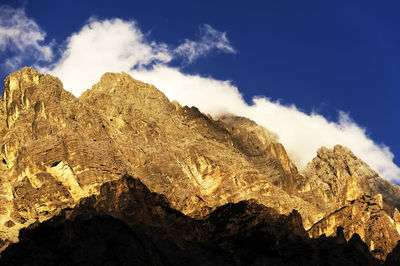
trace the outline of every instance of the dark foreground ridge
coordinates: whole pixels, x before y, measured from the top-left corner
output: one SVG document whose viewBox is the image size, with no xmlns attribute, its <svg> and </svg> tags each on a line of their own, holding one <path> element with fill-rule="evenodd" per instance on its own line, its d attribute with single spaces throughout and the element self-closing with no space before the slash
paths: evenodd
<svg viewBox="0 0 400 266">
<path fill-rule="evenodd" d="M 20 242 L 9 246 L 1 255 L 0 265 L 379 265 L 378 261 L 369 253 L 368 248 L 361 240 L 359 236 L 355 234 L 347 243 L 340 228 L 336 237 L 322 237 L 310 240 L 302 225 L 301 217 L 295 210 L 288 216 L 280 215 L 272 209 L 259 204 L 254 201 L 244 201 L 234 204 L 228 204 L 218 208 L 205 218 L 200 220 L 193 219 L 171 208 L 164 196 L 150 192 L 140 180 L 125 175 L 122 179 L 103 184 L 99 195 L 83 199 L 74 209 L 63 210 L 62 214 L 42 223 L 34 224 L 20 232 Z"/>
<path fill-rule="evenodd" d="M 387 264 L 398 265 L 400 251 L 396 246 L 400 238 L 400 187 L 385 180 L 347 148 L 340 145 L 319 148 L 315 158 L 303 169 L 298 169 L 275 134 L 247 118 L 226 114 L 214 118 L 193 107 L 183 106 L 170 100 L 154 86 L 137 80 L 125 73 L 107 73 L 90 89 L 77 98 L 64 89 L 59 79 L 26 67 L 7 76 L 0 107 L 0 265 L 189 265 L 375 265 L 387 260 Z"/>
</svg>

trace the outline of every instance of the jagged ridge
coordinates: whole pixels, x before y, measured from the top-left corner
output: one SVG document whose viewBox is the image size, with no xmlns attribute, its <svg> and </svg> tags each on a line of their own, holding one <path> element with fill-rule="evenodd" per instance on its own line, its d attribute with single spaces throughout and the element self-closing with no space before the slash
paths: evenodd
<svg viewBox="0 0 400 266">
<path fill-rule="evenodd" d="M 377 265 L 377 261 L 369 254 L 367 246 L 356 235 L 347 243 L 341 234 L 331 238 L 309 239 L 303 228 L 300 215 L 295 211 L 288 216 L 280 215 L 274 210 L 252 201 L 244 201 L 234 204 L 223 205 L 201 220 L 196 220 L 172 209 L 163 196 L 149 191 L 139 180 L 126 176 L 121 179 L 104 184 L 99 195 L 84 199 L 75 209 L 63 211 L 61 215 L 22 231 L 19 243 L 12 245 L 2 254 L 0 261 L 2 265 L 129 265 L 133 263 L 141 265 L 308 265 L 320 265 L 329 263 L 331 265 Z"/>
<path fill-rule="evenodd" d="M 177 210 L 192 218 L 204 218 L 219 206 L 252 199 L 287 216 L 294 209 L 301 213 L 303 225 L 314 238 L 321 234 L 334 235 L 338 226 L 342 226 L 347 240 L 355 233 L 361 236 L 375 256 L 383 260 L 399 239 L 400 223 L 397 217 L 400 197 L 400 188 L 385 181 L 344 147 L 337 146 L 332 150 L 321 148 L 317 156 L 301 174 L 275 136 L 249 119 L 226 115 L 216 120 L 202 113 L 195 107 L 183 107 L 175 102 L 171 103 L 165 96 L 153 86 L 136 80 L 126 74 L 107 73 L 89 90 L 78 99 L 63 89 L 60 80 L 49 75 L 43 75 L 30 68 L 24 68 L 20 71 L 13 73 L 6 79 L 0 111 L 1 166 L 0 209 L 0 235 L 4 249 L 10 242 L 18 242 L 18 230 L 37 222 L 42 222 L 58 214 L 62 209 L 75 207 L 82 198 L 99 194 L 102 183 L 120 179 L 124 174 L 139 176 L 144 184 L 152 191 L 165 196 L 172 208 Z M 358 227 L 351 228 L 352 222 L 340 210 L 354 209 L 355 204 L 365 196 L 378 197 L 379 193 L 384 201 L 375 208 L 390 239 L 384 241 L 375 235 L 369 218 L 361 221 Z M 330 219 L 332 213 L 341 218 Z"/>
</svg>

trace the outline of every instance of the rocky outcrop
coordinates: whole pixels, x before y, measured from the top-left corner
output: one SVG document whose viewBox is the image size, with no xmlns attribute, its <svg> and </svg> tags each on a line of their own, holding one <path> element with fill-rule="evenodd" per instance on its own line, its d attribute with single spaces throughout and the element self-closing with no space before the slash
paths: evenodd
<svg viewBox="0 0 400 266">
<path fill-rule="evenodd" d="M 395 208 L 400 208 L 400 190 L 399 186 L 393 184 L 383 179 L 363 161 L 358 158 L 347 148 L 337 144 L 333 149 L 323 147 L 317 151 L 317 156 L 308 165 L 303 174 L 311 179 L 320 181 L 318 185 L 326 196 L 326 202 L 331 209 L 336 209 L 351 200 L 355 199 L 361 195 L 368 195 L 375 196 L 381 193 L 385 210 L 392 215 L 394 212 Z"/>
<path fill-rule="evenodd" d="M 323 218 L 322 220 L 315 224 L 308 231 L 311 237 L 318 237 L 323 234 L 330 236 L 336 235 L 336 228 L 340 226 L 343 228 L 344 237 L 348 240 L 356 233 L 367 245 L 372 254 L 379 259 L 384 260 L 386 256 L 397 244 L 400 239 L 399 231 L 397 229 L 400 225 L 398 220 L 394 220 L 384 211 L 381 194 L 374 197 L 364 195 L 350 202 L 341 208 Z"/>
<path fill-rule="evenodd" d="M 150 189 L 166 196 L 174 208 L 194 217 L 201 217 L 222 204 L 254 198 L 265 205 L 276 208 L 282 213 L 289 213 L 295 208 L 304 215 L 305 225 L 309 227 L 320 218 L 320 210 L 298 197 L 292 195 L 272 182 L 286 175 L 280 160 L 255 168 L 253 163 L 246 155 L 243 143 L 233 137 L 223 122 L 213 120 L 199 112 L 196 108 L 181 107 L 176 103 L 171 103 L 162 93 L 152 86 L 135 80 L 126 74 L 105 74 L 100 81 L 78 99 L 63 89 L 60 80 L 49 75 L 43 75 L 30 68 L 24 68 L 20 71 L 13 73 L 6 79 L 0 114 L 1 152 L 2 162 L 0 166 L 2 180 L 0 190 L 0 237 L 3 241 L 3 248 L 10 242 L 17 242 L 19 230 L 37 221 L 41 222 L 58 214 L 62 209 L 75 206 L 80 199 L 98 193 L 102 183 L 118 179 L 124 174 L 138 174 Z M 285 157 L 284 149 L 277 144 L 279 149 L 278 157 Z M 270 158 L 271 150 L 263 150 L 263 156 Z"/>
<path fill-rule="evenodd" d="M 219 207 L 204 219 L 198 220 L 188 217 L 170 207 L 164 196 L 149 191 L 139 180 L 124 176 L 122 179 L 104 184 L 99 195 L 84 199 L 76 208 L 68 210 L 44 223 L 32 225 L 29 229 L 23 229 L 19 243 L 11 245 L 1 256 L 0 263 L 5 265 L 129 265 L 133 263 L 141 265 L 309 265 L 377 265 L 377 261 L 372 257 L 364 243 L 356 235 L 347 243 L 339 233 L 337 237 L 313 239 L 309 239 L 302 226 L 301 216 L 295 211 L 288 216 L 280 215 L 274 210 L 258 204 L 253 201 L 244 201 Z"/>
<path fill-rule="evenodd" d="M 315 207 L 319 212 L 324 212 L 326 208 L 324 204 L 326 195 L 319 185 L 321 183 L 320 178 L 312 175 L 305 176 L 300 174 L 297 168 L 288 155 L 282 144 L 278 142 L 277 137 L 266 129 L 247 118 L 228 115 L 224 115 L 219 118 L 225 125 L 232 137 L 235 146 L 246 155 L 247 160 L 252 164 L 252 166 L 269 179 L 268 181 L 274 185 L 280 188 L 292 196 L 298 197 Z M 306 211 L 302 212 L 303 218 L 311 214 Z M 314 212 L 312 217 L 317 217 Z M 270 170 L 275 169 L 275 173 Z"/>
<path fill-rule="evenodd" d="M 346 239 L 350 239 L 353 234 L 357 233 L 368 246 L 371 251 L 377 258 L 384 259 L 389 252 L 395 247 L 400 237 L 399 213 L 397 209 L 400 201 L 399 187 L 384 180 L 364 162 L 359 159 L 348 149 L 337 144 L 333 149 L 322 148 L 318 150 L 317 155 L 307 167 L 304 174 L 312 180 L 316 180 L 314 187 L 319 187 L 322 192 L 326 195 L 326 209 L 330 211 L 323 219 L 314 225 L 309 231 L 310 236 L 315 237 L 325 234 L 329 236 L 334 235 L 338 226 L 343 227 Z"/>
<path fill-rule="evenodd" d="M 71 94 L 63 89 L 60 81 L 56 78 L 49 75 L 43 75 L 30 68 L 25 68 L 20 71 L 12 74 L 6 79 L 0 115 L 1 136 L 1 183 L 0 202 L 2 207 L 0 219 L 0 236 L 6 243 L 18 241 L 18 230 L 36 221 L 43 221 L 57 214 L 64 208 L 73 206 L 82 198 L 95 193 L 104 182 L 120 178 L 125 171 L 126 167 L 119 150 L 115 147 L 95 112 L 82 104 Z"/>
<path fill-rule="evenodd" d="M 285 181 L 299 176 L 294 165 L 289 159 L 282 145 L 278 143 L 272 135 L 268 135 L 267 131 L 251 122 L 242 125 L 242 129 L 251 124 L 251 129 L 244 130 L 239 137 L 237 131 L 231 129 L 232 125 L 223 118 L 217 121 L 203 114 L 195 107 L 182 107 L 177 103 L 170 103 L 164 95 L 151 85 L 135 80 L 127 74 L 115 74 L 107 73 L 92 89 L 83 93 L 78 100 L 97 111 L 103 121 L 107 121 L 106 130 L 120 149 L 130 167 L 152 191 L 165 195 L 173 207 L 192 217 L 201 217 L 207 214 L 214 208 L 225 204 L 254 198 L 263 204 L 277 209 L 282 213 L 288 214 L 295 208 L 303 215 L 305 227 L 309 227 L 322 217 L 320 210 L 293 193 L 293 189 L 285 189 Z M 264 146 L 256 142 L 264 142 Z"/>
<path fill-rule="evenodd" d="M 226 114 L 216 119 L 202 113 L 195 107 L 182 106 L 176 102 L 170 102 L 164 94 L 151 85 L 139 81 L 124 73 L 105 73 L 97 84 L 77 98 L 63 89 L 60 81 L 55 77 L 41 74 L 30 68 L 24 68 L 6 78 L 3 97 L 0 101 L 0 234 L 0 251 L 18 240 L 19 230 L 33 224 L 40 223 L 59 215 L 61 211 L 70 208 L 78 212 L 78 203 L 91 207 L 92 213 L 82 209 L 78 218 L 65 217 L 73 228 L 82 222 L 89 226 L 92 222 L 100 228 L 110 223 L 123 230 L 122 222 L 131 229 L 137 225 L 131 221 L 143 219 L 152 226 L 160 226 L 167 230 L 166 224 L 181 224 L 192 238 L 191 231 L 197 230 L 196 239 L 173 238 L 178 247 L 191 241 L 204 244 L 202 239 L 210 234 L 190 225 L 197 219 L 204 221 L 217 214 L 220 206 L 236 208 L 235 203 L 243 201 L 252 206 L 243 211 L 247 213 L 257 210 L 256 221 L 262 223 L 268 218 L 278 223 L 290 223 L 292 218 L 304 226 L 312 237 L 318 238 L 322 234 L 334 236 L 337 226 L 342 226 L 347 245 L 353 233 L 357 233 L 378 258 L 382 258 L 391 251 L 398 236 L 400 216 L 399 212 L 400 188 L 383 180 L 345 147 L 337 146 L 332 150 L 322 147 L 304 172 L 300 172 L 274 134 L 249 119 Z M 125 198 L 127 182 L 107 187 L 108 182 L 118 180 L 125 175 L 140 176 L 142 184 L 159 196 L 158 207 L 139 213 L 122 202 L 135 202 L 131 195 L 124 201 L 119 199 L 117 207 L 106 197 Z M 375 226 L 371 218 L 360 214 L 366 209 L 361 200 L 374 199 L 380 194 L 383 200 L 377 211 L 384 232 L 391 235 L 390 240 L 385 240 L 379 235 L 362 232 L 362 227 Z M 332 214 L 340 214 L 353 208 L 363 218 L 361 222 Z M 212 244 L 225 252 L 234 252 L 221 240 Z M 289 220 L 278 221 L 279 214 L 290 215 L 294 209 L 302 218 L 293 214 Z M 234 234 L 242 229 L 249 235 L 256 226 L 234 230 Z M 166 235 L 183 234 L 170 227 Z M 258 220 L 264 207 L 268 214 L 264 220 Z M 278 238 L 279 230 L 268 233 Z M 136 202 L 146 202 L 148 198 L 138 198 Z M 161 216 L 157 218 L 149 212 L 157 212 Z M 230 220 L 225 226 L 236 227 Z M 301 229 L 289 227 L 296 233 Z M 89 215 L 82 221 L 82 213 Z M 137 210 L 145 210 L 144 205 Z M 206 228 L 214 228 L 211 223 Z M 112 219 L 102 217 L 109 215 Z"/>
</svg>

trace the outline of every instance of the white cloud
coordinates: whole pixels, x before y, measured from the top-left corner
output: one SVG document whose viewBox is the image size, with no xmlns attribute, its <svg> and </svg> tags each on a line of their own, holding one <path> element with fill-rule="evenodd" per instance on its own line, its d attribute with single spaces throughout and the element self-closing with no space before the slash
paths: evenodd
<svg viewBox="0 0 400 266">
<path fill-rule="evenodd" d="M 187 40 L 181 45 L 174 49 L 170 49 L 166 44 L 161 43 L 149 42 L 134 21 L 124 21 L 120 19 L 116 19 L 100 21 L 94 19 L 90 19 L 88 24 L 82 28 L 79 32 L 72 35 L 67 41 L 67 45 L 61 59 L 50 68 L 40 68 L 41 71 L 50 73 L 60 78 L 63 82 L 65 87 L 78 97 L 84 90 L 89 88 L 100 79 L 101 75 L 106 72 L 118 72 L 123 71 L 128 72 L 133 69 L 144 69 L 156 63 L 168 63 L 176 56 L 185 58 L 189 63 L 201 56 L 205 55 L 214 49 L 224 52 L 235 52 L 234 48 L 230 45 L 225 33 L 220 32 L 208 25 L 201 26 L 201 37 L 199 42 Z"/>
<path fill-rule="evenodd" d="M 101 75 L 107 72 L 115 72 L 126 71 L 156 62 L 169 62 L 171 59 L 168 48 L 165 44 L 159 44 L 152 42 L 148 42 L 145 37 L 141 32 L 134 21 L 125 21 L 118 19 L 99 21 L 94 19 L 90 19 L 87 25 L 82 28 L 79 32 L 74 34 L 68 39 L 66 48 L 60 60 L 54 64 L 51 68 L 41 68 L 40 70 L 44 72 L 48 72 L 60 78 L 64 82 L 64 87 L 71 91 L 74 95 L 78 96 L 85 90 L 89 88 L 100 79 Z"/>
<path fill-rule="evenodd" d="M 204 112 L 212 114 L 232 113 L 234 109 L 242 109 L 247 106 L 237 88 L 228 81 L 222 81 L 211 78 L 207 78 L 196 75 L 191 75 L 183 74 L 179 69 L 170 67 L 165 65 L 155 65 L 152 69 L 146 70 L 142 69 L 130 71 L 130 74 L 136 78 L 155 85 L 162 91 L 164 92 L 169 99 L 177 101 L 186 105 L 199 107 Z M 213 99 L 214 95 L 218 98 Z"/>
<path fill-rule="evenodd" d="M 317 114 L 307 114 L 298 110 L 294 105 L 286 106 L 266 98 L 257 97 L 253 99 L 253 104 L 249 105 L 244 101 L 238 89 L 228 81 L 221 81 L 196 75 L 187 75 L 182 73 L 177 69 L 166 66 L 158 65 L 150 70 L 131 71 L 131 74 L 136 78 L 155 85 L 169 97 L 189 106 L 196 106 L 202 111 L 216 116 L 226 112 L 250 118 L 259 124 L 265 127 L 277 135 L 291 157 L 301 169 L 316 155 L 316 151 L 322 146 L 331 147 L 340 144 L 348 147 L 359 157 L 367 163 L 383 177 L 388 180 L 398 182 L 400 181 L 400 168 L 392 162 L 394 157 L 387 146 L 377 144 L 366 135 L 365 130 L 352 121 L 346 113 L 340 112 L 338 122 L 330 122 L 322 116 Z"/>
<path fill-rule="evenodd" d="M 201 35 L 200 41 L 194 41 L 186 39 L 184 43 L 177 47 L 174 51 L 175 54 L 183 57 L 190 63 L 214 49 L 217 49 L 227 53 L 236 53 L 236 51 L 230 43 L 227 37 L 225 32 L 220 32 L 216 30 L 209 25 L 205 24 L 200 27 L 200 31 Z"/>
<path fill-rule="evenodd" d="M 11 53 L 15 55 L 7 58 L 3 64 L 8 70 L 12 71 L 19 67 L 23 61 L 28 58 L 32 58 L 38 61 L 48 61 L 52 59 L 53 55 L 51 45 L 42 44 L 46 35 L 40 28 L 35 21 L 27 17 L 23 9 L 15 9 L 11 7 L 3 5 L 4 6 L 0 6 L 0 53 Z"/>
<path fill-rule="evenodd" d="M 134 22 L 117 19 L 111 20 L 97 21 L 92 19 L 81 30 L 70 37 L 60 60 L 54 63 L 50 68 L 41 70 L 58 76 L 62 81 L 65 87 L 77 96 L 99 80 L 102 74 L 109 71 L 116 72 L 124 71 L 130 73 L 136 78 L 155 85 L 168 96 L 170 100 L 177 100 L 182 104 L 197 107 L 204 112 L 216 115 L 226 112 L 248 117 L 267 128 L 279 136 L 279 139 L 299 166 L 302 167 L 314 157 L 318 148 L 322 146 L 331 147 L 336 144 L 341 144 L 347 146 L 358 156 L 365 161 L 383 177 L 392 181 L 400 182 L 400 168 L 393 163 L 393 155 L 387 147 L 376 144 L 366 135 L 365 130 L 349 119 L 346 114 L 341 113 L 337 122 L 330 122 L 320 115 L 303 113 L 294 106 L 286 106 L 266 98 L 254 98 L 252 104 L 248 105 L 243 99 L 238 89 L 229 81 L 223 81 L 197 75 L 184 74 L 180 69 L 168 66 L 169 62 L 179 56 L 183 56 L 189 61 L 193 61 L 199 56 L 203 56 L 212 49 L 218 49 L 224 52 L 235 52 L 224 33 L 220 33 L 209 26 L 205 26 L 203 37 L 197 42 L 186 40 L 179 48 L 172 49 L 162 43 L 149 42 Z"/>
</svg>

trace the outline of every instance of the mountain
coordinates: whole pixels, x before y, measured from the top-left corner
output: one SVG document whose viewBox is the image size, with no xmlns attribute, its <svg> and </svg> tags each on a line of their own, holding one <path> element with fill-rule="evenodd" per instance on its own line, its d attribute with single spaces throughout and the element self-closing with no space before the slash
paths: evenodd
<svg viewBox="0 0 400 266">
<path fill-rule="evenodd" d="M 151 85 L 139 81 L 126 74 L 106 73 L 97 84 L 77 98 L 62 88 L 62 84 L 56 77 L 45 75 L 27 67 L 7 76 L 0 106 L 1 171 L 0 196 L 0 246 L 7 261 L 13 261 L 13 254 L 36 252 L 55 259 L 62 258 L 61 250 L 44 251 L 45 247 L 63 243 L 71 249 L 93 245 L 93 252 L 107 249 L 109 242 L 116 243 L 108 260 L 117 255 L 141 263 L 185 264 L 193 259 L 197 265 L 212 262 L 247 264 L 243 257 L 261 258 L 258 264 L 294 262 L 301 252 L 307 253 L 318 262 L 335 254 L 347 253 L 342 259 L 364 257 L 370 265 L 385 258 L 395 247 L 400 239 L 400 188 L 382 179 L 378 174 L 346 148 L 338 145 L 331 149 L 322 147 L 303 172 L 298 169 L 274 134 L 249 119 L 226 114 L 215 118 L 201 112 L 195 107 L 182 106 L 176 102 L 170 102 L 164 94 Z M 295 254 L 288 259 L 279 243 L 283 241 Z M 258 250 L 257 243 L 270 248 Z M 48 232 L 53 232 L 56 238 L 47 238 Z M 133 181 L 135 189 L 126 189 Z M 332 254 L 323 258 L 324 251 Z M 74 259 L 70 263 L 84 263 Z M 118 238 L 123 233 L 130 237 Z M 245 245 L 244 240 L 255 245 Z M 100 259 L 93 256 L 85 259 Z M 188 260 L 177 261 L 178 257 Z"/>
<path fill-rule="evenodd" d="M 347 243 L 339 229 L 337 237 L 314 239 L 309 239 L 302 225 L 300 216 L 295 210 L 288 216 L 280 215 L 274 210 L 252 201 L 244 201 L 228 204 L 217 208 L 212 213 L 200 220 L 193 219 L 170 207 L 164 196 L 149 191 L 145 185 L 138 180 L 126 175 L 118 180 L 105 183 L 101 188 L 99 195 L 85 198 L 75 208 L 63 210 L 61 214 L 38 225 L 33 229 L 22 229 L 20 237 L 20 243 L 11 246 L 3 252 L 0 261 L 4 265 L 129 265 L 133 263 L 141 265 L 280 265 L 340 264 L 349 265 L 379 265 L 357 234 Z"/>
</svg>

